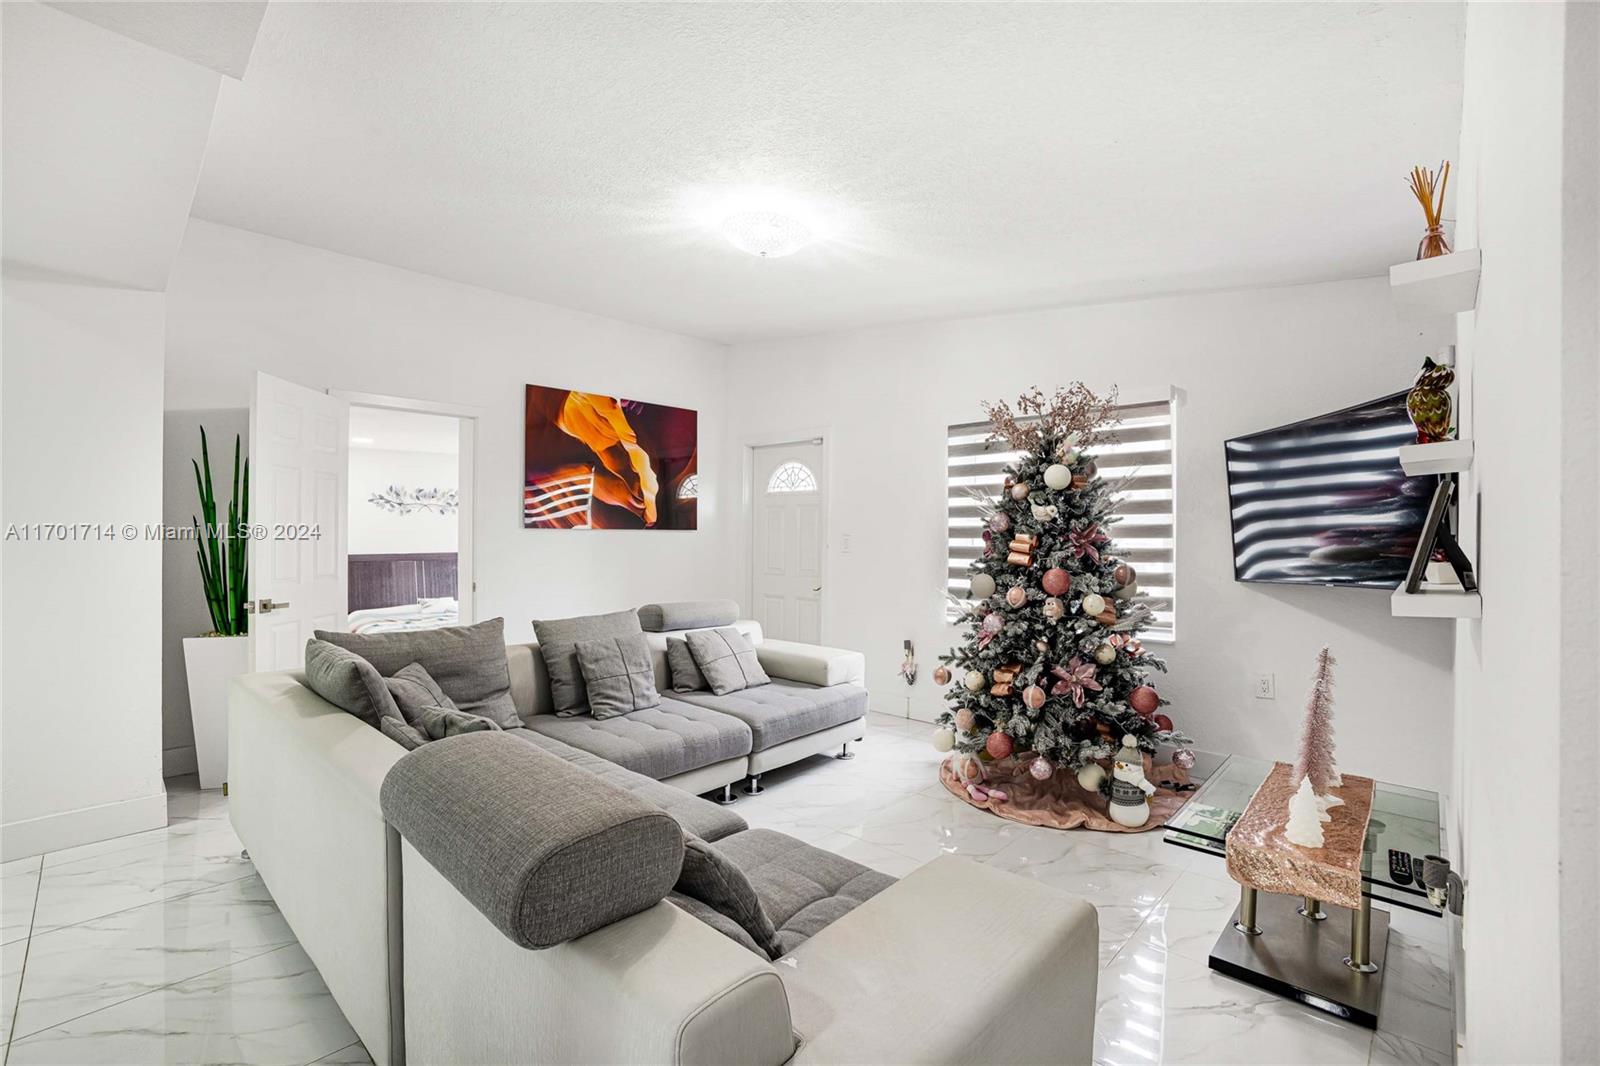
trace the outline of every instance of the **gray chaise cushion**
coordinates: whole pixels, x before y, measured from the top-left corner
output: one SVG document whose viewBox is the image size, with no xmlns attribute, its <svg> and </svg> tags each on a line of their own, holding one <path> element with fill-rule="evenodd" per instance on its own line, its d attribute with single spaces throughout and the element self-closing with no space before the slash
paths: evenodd
<svg viewBox="0 0 1600 1066">
<path fill-rule="evenodd" d="M 381 718 L 389 717 L 402 720 L 401 712 L 390 694 L 384 678 L 378 668 L 359 654 L 320 638 L 320 631 L 317 637 L 307 641 L 305 657 L 306 684 L 320 697 L 378 729 Z"/>
<path fill-rule="evenodd" d="M 562 943 L 646 909 L 667 896 L 678 879 L 683 857 L 683 836 L 677 823 L 661 810 L 526 742 L 495 732 L 461 735 L 425 745 L 405 755 L 386 775 L 380 794 L 383 816 L 446 879 L 515 944 L 538 949 Z"/>
<path fill-rule="evenodd" d="M 764 910 L 778 931 L 778 939 L 785 953 L 791 952 L 811 936 L 895 882 L 893 878 L 846 858 L 772 830 L 753 829 L 719 840 L 716 846 L 723 856 L 741 869 L 755 889 Z"/>
<path fill-rule="evenodd" d="M 528 728 L 658 780 L 751 753 L 751 730 L 739 719 L 663 696 L 659 707 L 602 720 L 589 717 L 534 716 L 526 723 Z"/>
<path fill-rule="evenodd" d="M 685 637 L 695 661 L 711 690 L 719 695 L 769 683 L 770 680 L 760 665 L 755 650 L 741 632 L 731 626 L 713 630 L 690 632 Z"/>
<path fill-rule="evenodd" d="M 619 636 L 596 638 L 577 642 L 575 649 L 586 691 L 590 713 L 597 719 L 605 719 L 658 706 L 661 700 L 655 684 L 654 666 L 650 651 L 641 632 Z"/>
<path fill-rule="evenodd" d="M 695 662 L 686 640 L 681 637 L 668 637 L 666 643 L 666 651 L 669 668 L 671 686 L 674 692 L 688 692 L 707 689 L 705 679 Z"/>
<path fill-rule="evenodd" d="M 685 831 L 709 842 L 748 828 L 747 823 L 729 808 L 700 798 L 678 787 L 660 782 L 547 736 L 527 729 L 507 730 L 508 735 L 516 736 L 592 774 L 611 786 L 623 789 L 658 807 L 674 818 Z"/>
<path fill-rule="evenodd" d="M 473 625 L 377 634 L 358 634 L 317 631 L 314 636 L 354 652 L 369 661 L 384 676 L 396 675 L 410 663 L 419 663 L 461 711 L 490 718 L 505 729 L 521 725 L 511 697 L 502 619 L 496 618 Z"/>
<path fill-rule="evenodd" d="M 738 618 L 739 606 L 734 600 L 681 601 L 644 605 L 637 609 L 637 616 L 643 629 L 650 632 L 660 632 L 731 625 Z"/>
<path fill-rule="evenodd" d="M 766 913 L 754 887 L 743 871 L 710 843 L 687 836 L 683 866 L 671 898 L 683 896 L 699 901 L 736 925 L 760 951 L 775 960 L 784 953 L 776 928 Z"/>
<path fill-rule="evenodd" d="M 577 642 L 599 638 L 641 633 L 638 612 L 629 610 L 600 615 L 591 615 L 562 619 L 533 621 L 540 653 L 545 663 L 550 685 L 553 706 L 557 715 L 568 716 L 586 713 L 588 709 L 587 695 L 576 653 Z"/>
<path fill-rule="evenodd" d="M 859 685 L 843 684 L 820 688 L 780 679 L 765 685 L 723 695 L 703 691 L 680 694 L 677 699 L 738 718 L 752 728 L 753 751 L 764 751 L 787 741 L 860 719 L 868 710 L 868 691 Z"/>
</svg>

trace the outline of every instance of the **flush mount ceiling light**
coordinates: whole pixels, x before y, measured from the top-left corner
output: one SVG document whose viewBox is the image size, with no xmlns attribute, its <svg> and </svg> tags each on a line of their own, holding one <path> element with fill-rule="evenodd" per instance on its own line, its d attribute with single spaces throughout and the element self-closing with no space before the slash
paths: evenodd
<svg viewBox="0 0 1600 1066">
<path fill-rule="evenodd" d="M 777 258 L 792 254 L 810 242 L 813 234 L 807 226 L 791 216 L 771 211 L 743 211 L 731 215 L 724 219 L 721 226 L 723 232 L 735 247 L 750 254 L 764 258 Z"/>
</svg>

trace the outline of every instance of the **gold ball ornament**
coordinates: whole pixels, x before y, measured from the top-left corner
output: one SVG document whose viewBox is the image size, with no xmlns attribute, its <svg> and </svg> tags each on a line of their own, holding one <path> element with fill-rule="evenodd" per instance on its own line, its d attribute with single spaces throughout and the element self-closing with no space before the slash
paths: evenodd
<svg viewBox="0 0 1600 1066">
<path fill-rule="evenodd" d="M 966 688 L 972 692 L 976 692 L 982 689 L 985 684 L 985 679 L 983 674 L 976 670 L 971 670 L 965 675 L 963 682 Z"/>
<path fill-rule="evenodd" d="M 1058 491 L 1066 488 L 1070 485 L 1072 478 L 1071 470 L 1065 465 L 1057 463 L 1047 467 L 1044 473 L 1045 484 L 1050 488 Z"/>
<path fill-rule="evenodd" d="M 1083 598 L 1081 605 L 1082 612 L 1086 615 L 1092 617 L 1100 614 L 1105 610 L 1106 606 L 1104 598 L 1098 594 L 1090 593 Z"/>
<path fill-rule="evenodd" d="M 1027 598 L 1027 592 L 1022 586 L 1018 585 L 1009 589 L 1006 595 L 1006 600 L 1009 605 L 1014 608 L 1023 606 L 1026 602 Z"/>
<path fill-rule="evenodd" d="M 1097 663 L 1101 665 L 1109 665 L 1115 660 L 1117 652 L 1113 646 L 1107 643 L 1102 643 L 1096 649 L 1094 653 L 1094 657 Z"/>
<path fill-rule="evenodd" d="M 933 670 L 932 676 L 935 683 L 942 686 L 950 682 L 952 675 L 950 670 L 945 666 L 941 664 Z"/>
<path fill-rule="evenodd" d="M 1031 492 L 1031 485 L 1026 482 L 1019 482 L 1012 485 L 1010 489 L 1011 498 L 1016 501 L 1021 501 L 1026 499 Z"/>
<path fill-rule="evenodd" d="M 980 600 L 985 599 L 993 595 L 996 590 L 996 584 L 994 579 L 991 575 L 984 573 L 977 573 L 971 578 L 970 585 L 971 598 Z"/>
<path fill-rule="evenodd" d="M 1062 600 L 1053 596 L 1045 600 L 1041 609 L 1045 618 L 1051 621 L 1057 621 L 1065 615 L 1066 609 Z"/>
</svg>

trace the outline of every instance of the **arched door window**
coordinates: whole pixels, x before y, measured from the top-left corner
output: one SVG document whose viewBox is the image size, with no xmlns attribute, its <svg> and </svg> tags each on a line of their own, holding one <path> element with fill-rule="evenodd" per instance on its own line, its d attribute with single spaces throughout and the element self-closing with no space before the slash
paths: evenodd
<svg viewBox="0 0 1600 1066">
<path fill-rule="evenodd" d="M 817 481 L 812 471 L 805 464 L 792 460 L 781 463 L 770 477 L 766 490 L 769 493 L 806 492 L 814 492 L 818 490 Z"/>
</svg>

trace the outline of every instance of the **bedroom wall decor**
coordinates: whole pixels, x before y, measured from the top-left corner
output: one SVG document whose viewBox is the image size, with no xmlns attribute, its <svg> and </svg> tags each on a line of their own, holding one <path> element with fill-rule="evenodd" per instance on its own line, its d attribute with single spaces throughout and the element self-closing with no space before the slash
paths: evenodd
<svg viewBox="0 0 1600 1066">
<path fill-rule="evenodd" d="M 693 529 L 697 528 L 697 411 L 572 390 L 530 385 L 526 387 L 523 522 L 524 528 L 577 529 Z"/>
<path fill-rule="evenodd" d="M 458 491 L 453 489 L 425 488 L 408 489 L 399 485 L 391 485 L 380 492 L 372 493 L 368 499 L 369 503 L 391 513 L 406 515 L 416 512 L 447 514 L 455 514 L 459 507 Z"/>
</svg>

